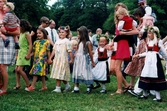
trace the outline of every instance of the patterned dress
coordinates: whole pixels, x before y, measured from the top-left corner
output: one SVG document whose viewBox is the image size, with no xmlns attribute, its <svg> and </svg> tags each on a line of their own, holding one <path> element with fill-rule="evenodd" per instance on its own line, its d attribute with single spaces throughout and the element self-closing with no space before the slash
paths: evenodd
<svg viewBox="0 0 167 111">
<path fill-rule="evenodd" d="M 30 59 L 28 60 L 25 59 L 25 57 L 27 54 L 29 48 L 29 44 L 26 37 L 26 33 L 28 33 L 30 32 L 25 32 L 25 33 L 21 33 L 19 38 L 19 42 L 20 48 L 18 52 L 18 56 L 16 64 L 17 66 L 21 66 L 30 65 Z"/>
<path fill-rule="evenodd" d="M 70 81 L 70 72 L 68 58 L 68 52 L 71 52 L 72 50 L 71 46 L 71 42 L 66 38 L 62 39 L 59 39 L 58 42 L 57 40 L 53 48 L 54 54 L 55 52 L 55 57 L 54 57 L 52 69 L 50 78 L 52 78 L 60 80 Z"/>
<path fill-rule="evenodd" d="M 48 66 L 47 61 L 48 57 L 47 53 L 48 55 L 48 51 L 50 51 L 50 45 L 49 40 L 43 39 L 42 40 L 38 40 L 34 42 L 33 46 L 34 60 L 32 68 L 30 72 L 31 75 L 42 76 L 46 76 L 47 73 L 48 75 Z"/>
</svg>

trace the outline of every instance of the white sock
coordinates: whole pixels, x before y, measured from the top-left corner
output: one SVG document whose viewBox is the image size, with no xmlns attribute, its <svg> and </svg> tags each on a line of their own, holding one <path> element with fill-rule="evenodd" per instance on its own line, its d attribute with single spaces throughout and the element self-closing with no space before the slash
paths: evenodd
<svg viewBox="0 0 167 111">
<path fill-rule="evenodd" d="M 60 86 L 56 86 L 57 91 L 58 90 L 61 90 L 61 87 Z"/>
<path fill-rule="evenodd" d="M 106 90 L 106 88 L 105 84 L 102 84 L 102 89 L 105 90 Z"/>
<path fill-rule="evenodd" d="M 74 89 L 74 90 L 78 91 L 79 89 L 79 88 L 75 86 Z"/>
<path fill-rule="evenodd" d="M 159 91 L 155 91 L 156 99 L 161 99 L 160 94 L 160 92 Z"/>
<path fill-rule="evenodd" d="M 143 96 L 148 96 L 147 91 L 145 90 L 143 90 Z"/>
</svg>

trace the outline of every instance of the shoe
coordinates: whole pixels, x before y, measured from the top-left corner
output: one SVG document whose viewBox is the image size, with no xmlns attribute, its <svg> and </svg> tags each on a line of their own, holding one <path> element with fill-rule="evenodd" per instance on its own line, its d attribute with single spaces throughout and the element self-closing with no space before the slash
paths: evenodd
<svg viewBox="0 0 167 111">
<path fill-rule="evenodd" d="M 70 90 L 71 88 L 70 84 L 68 88 L 67 86 L 63 91 L 64 92 L 66 92 Z"/>
<path fill-rule="evenodd" d="M 129 90 L 133 90 L 132 86 L 130 85 L 126 88 L 124 88 L 123 93 L 125 93 Z"/>
<path fill-rule="evenodd" d="M 43 87 L 38 91 L 43 91 L 47 90 L 47 87 Z"/>
<path fill-rule="evenodd" d="M 88 94 L 91 93 L 91 88 L 89 87 L 88 86 L 87 91 Z"/>
<path fill-rule="evenodd" d="M 153 101 L 162 102 L 162 99 L 160 99 L 154 98 Z"/>
<path fill-rule="evenodd" d="M 29 92 L 34 91 L 36 89 L 31 86 L 25 89 L 25 90 Z"/>
<path fill-rule="evenodd" d="M 79 90 L 73 90 L 72 93 L 79 93 Z"/>
<path fill-rule="evenodd" d="M 93 88 L 93 89 L 97 89 L 97 88 L 101 87 L 100 84 L 96 84 Z"/>
<path fill-rule="evenodd" d="M 54 92 L 61 93 L 61 90 L 59 89 L 55 89 L 51 92 Z"/>
<path fill-rule="evenodd" d="M 134 96 L 139 97 L 139 94 L 135 93 L 134 90 L 128 90 L 129 93 Z"/>
<path fill-rule="evenodd" d="M 4 44 L 6 48 L 8 46 L 10 42 L 9 39 L 5 39 L 7 40 L 4 40 Z"/>
<path fill-rule="evenodd" d="M 7 92 L 0 90 L 0 96 L 7 94 Z"/>
<path fill-rule="evenodd" d="M 15 49 L 20 49 L 20 47 L 18 43 L 15 43 Z"/>
<path fill-rule="evenodd" d="M 3 85 L 2 83 L 0 86 L 0 90 L 3 86 Z"/>
<path fill-rule="evenodd" d="M 27 91 L 28 89 L 31 85 L 30 83 L 30 85 L 26 86 L 25 90 Z"/>
<path fill-rule="evenodd" d="M 102 93 L 106 93 L 106 90 L 103 89 L 99 92 Z"/>
<path fill-rule="evenodd" d="M 138 99 L 147 99 L 148 97 L 143 95 L 141 96 L 139 96 Z"/>
<path fill-rule="evenodd" d="M 18 90 L 22 87 L 20 86 L 17 86 L 13 87 L 13 90 Z"/>
</svg>

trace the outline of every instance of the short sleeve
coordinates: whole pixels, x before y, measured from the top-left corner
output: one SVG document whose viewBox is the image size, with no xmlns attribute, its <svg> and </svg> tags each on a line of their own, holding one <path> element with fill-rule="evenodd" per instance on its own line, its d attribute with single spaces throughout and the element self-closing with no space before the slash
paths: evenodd
<svg viewBox="0 0 167 111">
<path fill-rule="evenodd" d="M 72 43 L 69 41 L 66 42 L 67 52 L 72 52 Z"/>
<path fill-rule="evenodd" d="M 3 23 L 6 24 L 8 20 L 8 14 L 5 14 L 5 15 L 3 19 Z"/>
<path fill-rule="evenodd" d="M 35 52 L 37 42 L 36 41 L 33 43 L 33 47 L 32 52 Z"/>
<path fill-rule="evenodd" d="M 50 44 L 48 40 L 47 39 L 46 50 L 49 51 L 50 51 Z"/>
</svg>

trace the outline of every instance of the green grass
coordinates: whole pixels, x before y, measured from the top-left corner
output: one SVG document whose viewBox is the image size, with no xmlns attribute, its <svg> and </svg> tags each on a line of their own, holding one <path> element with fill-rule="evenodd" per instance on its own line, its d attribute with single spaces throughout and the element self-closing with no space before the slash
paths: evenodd
<svg viewBox="0 0 167 111">
<path fill-rule="evenodd" d="M 117 87 L 116 78 L 113 76 L 111 76 L 111 83 L 107 85 L 107 91 L 109 91 L 105 94 L 101 94 L 98 92 L 102 89 L 101 88 L 94 90 L 93 90 L 91 94 L 87 94 L 86 91 L 86 86 L 83 84 L 80 85 L 80 93 L 76 94 L 70 93 L 72 92 L 62 93 L 53 93 L 52 91 L 55 87 L 55 80 L 50 78 L 47 82 L 47 84 L 48 90 L 42 92 L 38 91 L 41 87 L 41 82 L 37 82 L 36 87 L 36 91 L 30 92 L 28 92 L 24 91 L 25 85 L 25 84 L 22 78 L 21 80 L 22 86 L 20 90 L 15 90 L 11 89 L 15 86 L 15 74 L 12 72 L 14 68 L 14 66 L 10 66 L 9 69 L 9 81 L 8 94 L 0 97 L 0 111 L 167 111 L 167 91 L 162 91 L 161 94 L 163 101 L 164 102 L 159 103 L 152 100 L 155 97 L 151 96 L 148 96 L 150 97 L 146 100 L 141 100 L 133 96 L 128 93 L 120 95 L 116 95 L 110 98 L 110 94 L 115 92 Z M 62 89 L 64 89 L 64 85 L 62 82 Z M 71 81 L 70 84 L 73 88 L 73 84 Z"/>
</svg>

